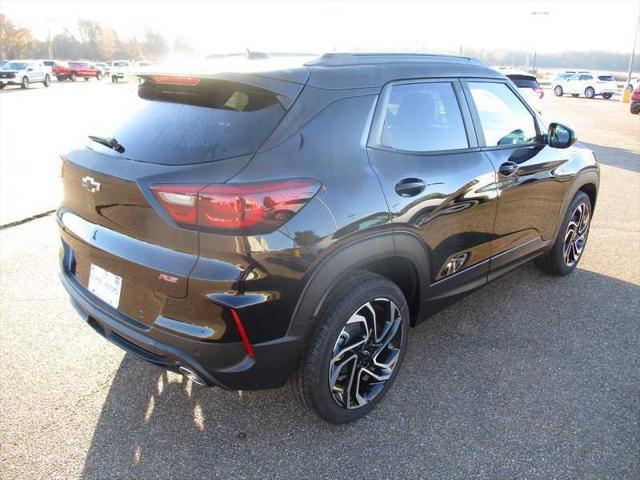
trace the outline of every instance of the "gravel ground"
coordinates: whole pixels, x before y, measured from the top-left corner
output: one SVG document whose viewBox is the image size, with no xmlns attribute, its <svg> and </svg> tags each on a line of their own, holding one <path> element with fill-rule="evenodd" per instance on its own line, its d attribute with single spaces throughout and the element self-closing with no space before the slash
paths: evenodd
<svg viewBox="0 0 640 480">
<path fill-rule="evenodd" d="M 607 101 L 545 97 L 548 120 L 557 119 L 575 127 L 580 137 L 592 145 L 602 163 L 602 184 L 587 250 L 578 270 L 566 279 L 546 277 L 529 264 L 474 293 L 411 332 L 407 356 L 397 382 L 376 411 L 356 424 L 338 427 L 325 424 L 299 408 L 288 389 L 241 394 L 201 388 L 132 357 L 98 337 L 73 311 L 57 278 L 57 231 L 51 216 L 0 231 L 0 477 L 4 479 L 45 478 L 332 478 L 585 478 L 640 479 L 640 117 L 630 117 L 624 105 Z"/>
</svg>

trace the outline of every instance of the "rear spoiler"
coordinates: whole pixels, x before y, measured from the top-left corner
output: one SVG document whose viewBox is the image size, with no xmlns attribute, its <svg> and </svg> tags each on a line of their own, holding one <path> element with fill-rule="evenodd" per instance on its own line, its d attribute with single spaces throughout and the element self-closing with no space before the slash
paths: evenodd
<svg viewBox="0 0 640 480">
<path fill-rule="evenodd" d="M 217 80 L 245 84 L 276 93 L 279 97 L 284 108 L 288 109 L 301 91 L 309 77 L 307 69 L 294 69 L 296 70 L 253 73 L 240 73 L 230 72 L 211 74 L 202 74 L 166 72 L 139 72 L 134 74 L 146 82 L 155 83 L 161 85 L 190 85 L 195 86 L 199 84 L 201 80 Z"/>
</svg>

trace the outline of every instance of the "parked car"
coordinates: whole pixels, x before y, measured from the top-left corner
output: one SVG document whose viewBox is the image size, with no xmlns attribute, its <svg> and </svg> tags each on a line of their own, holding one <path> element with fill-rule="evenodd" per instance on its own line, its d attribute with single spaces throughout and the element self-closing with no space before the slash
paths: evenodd
<svg viewBox="0 0 640 480">
<path fill-rule="evenodd" d="M 269 64 L 270 59 L 224 64 L 206 74 L 149 73 L 113 127 L 92 135 L 87 146 L 63 155 L 63 201 L 57 213 L 61 236 L 61 279 L 77 311 L 95 331 L 133 355 L 186 376 L 197 384 L 244 390 L 280 387 L 290 380 L 304 404 L 328 422 L 343 423 L 362 417 L 378 403 L 396 378 L 406 351 L 410 328 L 460 297 L 534 258 L 541 270 L 561 277 L 574 271 L 583 254 L 599 186 L 599 168 L 592 151 L 577 143 L 572 129 L 553 122 L 546 131 L 517 88 L 501 74 L 474 59 L 434 55 L 328 54 L 312 61 Z"/>
<path fill-rule="evenodd" d="M 103 77 L 103 74 L 101 70 L 97 68 L 92 64 L 87 62 L 79 62 L 71 61 L 66 64 L 55 65 L 53 68 L 53 73 L 59 81 L 70 80 L 74 82 L 79 78 L 84 78 L 86 82 L 91 78 L 95 78 L 100 81 Z"/>
<path fill-rule="evenodd" d="M 28 88 L 33 83 L 42 83 L 45 87 L 49 87 L 51 83 L 51 77 L 46 68 L 41 62 L 30 60 L 8 60 L 2 67 L 0 71 L 0 89 L 4 89 L 6 85 L 19 85 L 24 89 Z"/>
<path fill-rule="evenodd" d="M 130 71 L 132 64 L 130 61 L 124 60 L 120 60 L 112 62 L 111 76 L 112 82 L 117 82 L 126 79 L 130 75 Z"/>
<path fill-rule="evenodd" d="M 103 77 L 106 76 L 110 76 L 110 65 L 106 63 L 95 63 L 94 66 L 102 73 Z"/>
<path fill-rule="evenodd" d="M 544 91 L 538 82 L 536 76 L 523 70 L 508 68 L 499 66 L 498 71 L 509 78 L 518 88 L 520 92 L 525 99 L 538 113 L 542 114 L 542 100 L 544 96 Z"/>
<path fill-rule="evenodd" d="M 617 83 L 612 75 L 607 73 L 599 73 L 589 72 L 587 73 L 578 73 L 565 80 L 558 81 L 552 84 L 553 93 L 557 96 L 561 96 L 565 94 L 570 94 L 576 97 L 583 95 L 589 99 L 601 96 L 606 99 L 610 99 L 617 90 Z"/>
<path fill-rule="evenodd" d="M 640 114 L 640 79 L 637 79 L 632 83 L 633 89 L 630 101 L 630 112 L 633 114 Z"/>
</svg>

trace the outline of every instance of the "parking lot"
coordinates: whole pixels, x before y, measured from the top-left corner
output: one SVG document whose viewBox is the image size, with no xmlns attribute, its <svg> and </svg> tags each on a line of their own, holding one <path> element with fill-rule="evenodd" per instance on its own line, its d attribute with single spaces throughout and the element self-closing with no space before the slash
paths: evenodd
<svg viewBox="0 0 640 480">
<path fill-rule="evenodd" d="M 640 479 L 640 153 L 640 116 L 630 116 L 627 105 L 614 101 L 552 96 L 548 90 L 544 99 L 545 119 L 566 123 L 595 151 L 602 165 L 601 187 L 586 253 L 576 273 L 564 278 L 547 277 L 529 264 L 478 291 L 411 332 L 406 360 L 396 383 L 377 410 L 359 422 L 344 426 L 329 426 L 299 408 L 288 389 L 241 393 L 201 388 L 135 358 L 103 340 L 78 318 L 57 278 L 58 238 L 52 214 L 0 230 L 0 411 L 0 478 L 310 478 L 593 478 Z M 58 153 L 84 139 L 100 122 L 114 118 L 136 85 L 93 81 L 0 92 L 0 224 L 6 225 L 55 209 L 60 193 Z"/>
</svg>

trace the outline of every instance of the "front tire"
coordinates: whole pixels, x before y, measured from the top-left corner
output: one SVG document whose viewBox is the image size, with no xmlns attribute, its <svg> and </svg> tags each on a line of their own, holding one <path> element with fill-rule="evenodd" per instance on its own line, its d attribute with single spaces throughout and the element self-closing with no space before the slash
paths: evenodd
<svg viewBox="0 0 640 480">
<path fill-rule="evenodd" d="M 564 96 L 563 95 L 563 88 L 559 85 L 554 88 L 554 95 L 558 97 Z"/>
<path fill-rule="evenodd" d="M 574 270 L 582 257 L 587 241 L 592 213 L 592 205 L 589 196 L 582 192 L 577 192 L 570 204 L 553 247 L 549 252 L 535 260 L 536 266 L 541 270 L 554 276 L 566 276 Z"/>
<path fill-rule="evenodd" d="M 585 90 L 585 97 L 589 99 L 593 99 L 595 96 L 595 90 L 591 87 L 587 87 Z"/>
<path fill-rule="evenodd" d="M 72 82 L 76 82 L 77 80 L 77 75 L 74 73 L 72 73 L 69 78 Z"/>
<path fill-rule="evenodd" d="M 103 77 L 102 73 L 97 73 L 96 78 L 99 81 L 101 81 Z"/>
<path fill-rule="evenodd" d="M 405 297 L 397 285 L 382 276 L 369 272 L 362 271 L 356 273 L 332 291 L 311 338 L 307 353 L 303 356 L 298 372 L 292 377 L 292 385 L 297 397 L 320 418 L 334 424 L 347 423 L 363 417 L 374 408 L 391 386 L 396 377 L 406 350 L 409 326 L 409 311 Z"/>
<path fill-rule="evenodd" d="M 48 88 L 51 84 L 51 79 L 49 75 L 48 74 L 45 76 L 44 83 L 43 81 L 44 86 Z"/>
<path fill-rule="evenodd" d="M 24 76 L 26 77 L 23 77 L 21 83 L 21 87 L 22 89 L 26 89 L 29 88 L 30 83 L 28 77 Z"/>
</svg>

